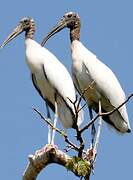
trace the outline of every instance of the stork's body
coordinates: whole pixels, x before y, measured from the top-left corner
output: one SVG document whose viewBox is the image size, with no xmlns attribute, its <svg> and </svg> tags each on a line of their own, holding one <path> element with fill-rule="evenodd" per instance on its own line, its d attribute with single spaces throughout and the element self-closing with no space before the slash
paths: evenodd
<svg viewBox="0 0 133 180">
<path fill-rule="evenodd" d="M 74 40 L 71 44 L 73 64 L 72 62 L 73 78 L 74 82 L 77 88 L 80 93 L 84 92 L 84 90 L 88 88 L 84 96 L 84 97 L 91 108 L 92 107 L 97 113 L 98 111 L 98 103 L 100 99 L 102 107 L 102 112 L 108 112 L 119 106 L 121 104 L 126 100 L 125 95 L 116 77 L 112 71 L 104 64 L 91 52 L 80 42 L 76 40 Z M 116 111 L 108 117 L 103 117 L 104 120 L 115 127 L 118 131 L 122 132 L 126 132 L 130 128 L 126 107 L 124 104 L 118 111 Z M 87 87 L 89 87 L 90 84 L 90 88 Z"/>
<path fill-rule="evenodd" d="M 35 87 L 39 93 L 41 97 L 45 100 L 53 111 L 57 111 L 58 116 L 61 121 L 63 126 L 66 128 L 71 128 L 75 126 L 75 113 L 74 106 L 70 101 L 74 102 L 76 98 L 74 86 L 70 75 L 64 65 L 49 51 L 41 46 L 40 44 L 33 40 L 33 35 L 35 30 L 35 26 L 34 21 L 32 18 L 25 18 L 20 21 L 20 23 L 17 27 L 13 32 L 7 39 L 3 44 L 2 46 L 6 45 L 9 41 L 16 37 L 19 34 L 24 31 L 26 31 L 25 39 L 26 51 L 26 61 L 28 65 L 31 72 L 32 80 Z M 80 125 L 83 119 L 83 114 L 82 110 L 79 114 L 78 121 L 78 125 Z M 56 110 L 55 103 L 57 104 L 57 108 Z"/>
<path fill-rule="evenodd" d="M 58 110 L 58 115 L 61 120 L 62 123 L 65 128 L 71 128 L 73 125 L 74 111 L 74 107 L 73 105 L 68 98 L 69 98 L 74 102 L 76 98 L 75 97 L 75 92 L 73 83 L 71 78 L 68 72 L 64 66 L 65 65 L 61 64 L 59 60 L 51 53 L 50 52 L 35 41 L 31 39 L 27 39 L 25 40 L 26 48 L 26 57 L 27 63 L 31 71 L 32 75 L 32 79 L 34 84 L 36 88 L 40 93 L 42 97 L 46 100 L 53 111 L 54 111 L 55 97 L 56 95 Z"/>
<path fill-rule="evenodd" d="M 42 43 L 43 44 L 53 35 L 61 30 L 66 27 L 70 29 L 71 50 L 72 54 L 72 70 L 74 83 L 76 88 L 81 95 L 87 87 L 87 90 L 84 95 L 84 97 L 90 107 L 96 112 L 98 112 L 99 106 L 99 101 L 100 101 L 102 112 L 107 112 L 112 110 L 122 104 L 125 100 L 125 95 L 123 90 L 120 85 L 120 84 L 117 79 L 113 72 L 104 64 L 91 52 L 79 41 L 80 33 L 80 18 L 78 14 L 72 12 L 66 13 L 63 17 L 47 36 Z M 124 104 L 123 106 L 112 114 L 108 116 L 103 116 L 103 119 L 108 123 L 113 126 L 116 130 L 122 133 L 129 132 L 130 132 L 130 127 L 127 112 L 126 107 Z M 88 87 L 91 86 L 90 88 Z"/>
</svg>

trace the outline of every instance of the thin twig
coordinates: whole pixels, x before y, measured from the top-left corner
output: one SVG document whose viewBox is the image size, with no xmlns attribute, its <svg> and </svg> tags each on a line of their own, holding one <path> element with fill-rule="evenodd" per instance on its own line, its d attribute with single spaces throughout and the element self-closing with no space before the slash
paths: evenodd
<svg viewBox="0 0 133 180">
<path fill-rule="evenodd" d="M 82 157 L 83 152 L 84 148 L 85 147 L 83 138 L 81 134 L 77 123 L 78 120 L 79 110 L 78 111 L 79 107 L 77 109 L 76 103 L 77 103 L 76 101 L 74 105 L 73 103 L 75 111 L 75 119 L 76 123 L 75 127 L 77 135 L 77 139 L 80 143 L 80 145 L 78 155 L 80 157 Z M 79 102 L 78 103 L 79 105 Z"/>
<path fill-rule="evenodd" d="M 66 134 L 61 130 L 60 131 L 57 127 L 56 129 L 50 121 L 49 123 L 49 120 L 42 115 L 40 111 L 39 111 L 35 108 L 32 109 L 35 111 L 38 115 L 39 113 L 39 115 L 41 118 L 42 119 L 53 129 L 57 132 L 62 135 L 62 134 Z"/>
<path fill-rule="evenodd" d="M 91 89 L 93 84 L 94 84 L 94 81 L 92 81 L 90 85 L 86 88 L 84 90 L 80 96 L 79 100 L 78 101 L 77 107 L 74 106 L 75 110 L 76 117 L 78 120 L 78 113 L 83 109 L 86 104 L 86 103 L 79 109 L 81 101 L 84 96 L 84 95 L 86 92 L 87 91 L 89 90 L 87 89 Z M 81 157 L 82 157 L 82 155 L 84 148 L 85 147 L 83 138 L 81 134 L 83 133 L 81 132 L 83 131 L 79 130 L 78 124 L 76 127 L 77 136 L 77 140 L 79 140 L 80 144 L 80 146 L 78 156 Z"/>
<path fill-rule="evenodd" d="M 79 100 L 77 106 L 77 108 L 78 110 L 82 99 L 83 98 L 85 93 L 87 93 L 85 92 L 89 90 L 87 89 L 91 89 L 93 84 L 94 84 L 94 81 L 92 81 L 90 85 L 86 88 L 84 90 L 80 95 Z"/>
<path fill-rule="evenodd" d="M 116 111 L 129 101 L 131 98 L 132 96 L 133 98 L 133 93 L 131 94 L 130 94 L 124 102 L 120 105 L 112 110 L 108 112 L 99 114 L 99 113 L 85 126 L 80 130 L 81 134 L 83 132 L 91 126 L 98 118 L 98 117 L 103 116 L 105 116 L 110 115 Z"/>
<path fill-rule="evenodd" d="M 101 113 L 100 117 L 101 116 L 103 116 L 110 115 L 119 109 L 131 99 L 132 96 L 133 98 L 133 93 L 131 94 L 127 97 L 127 98 L 122 104 L 110 111 L 105 113 Z"/>
<path fill-rule="evenodd" d="M 62 136 L 64 137 L 66 143 L 68 143 L 72 148 L 73 146 L 73 150 L 74 149 L 78 152 L 79 152 L 79 148 L 74 144 L 70 141 L 67 135 L 66 133 L 65 135 L 65 132 L 53 126 L 53 124 L 48 121 L 41 113 L 40 111 L 39 111 L 35 108 L 32 109 L 35 111 L 38 115 L 39 113 L 39 115 L 41 118 L 42 119 L 53 129 L 57 132 Z"/>
<path fill-rule="evenodd" d="M 79 109 L 77 107 L 77 111 L 78 113 L 86 106 L 87 102 L 85 102 L 83 106 Z"/>
<path fill-rule="evenodd" d="M 89 123 L 80 130 L 80 133 L 82 133 L 92 125 L 97 119 L 100 115 L 98 113 Z"/>
<path fill-rule="evenodd" d="M 78 111 L 79 107 L 78 108 L 79 105 L 79 101 L 81 101 L 76 98 L 76 100 L 74 102 L 70 99 L 68 97 L 68 99 L 74 107 L 75 115 L 74 124 L 74 128 L 76 131 L 77 136 L 76 136 L 78 141 L 80 142 L 80 147 L 78 149 L 78 156 L 81 157 L 82 157 L 82 155 L 84 147 L 84 141 L 82 137 L 77 123 L 78 121 L 79 109 Z M 78 102 L 78 105 L 75 104 L 77 104 Z"/>
<path fill-rule="evenodd" d="M 66 148 L 63 149 L 67 152 L 68 152 L 73 149 L 74 149 L 71 145 L 67 145 Z"/>
<path fill-rule="evenodd" d="M 67 135 L 65 133 L 63 136 L 65 140 L 65 142 L 69 144 L 70 146 L 71 144 L 71 148 L 72 146 L 74 150 L 75 149 L 78 153 L 79 151 L 79 147 L 78 147 L 69 140 Z"/>
</svg>

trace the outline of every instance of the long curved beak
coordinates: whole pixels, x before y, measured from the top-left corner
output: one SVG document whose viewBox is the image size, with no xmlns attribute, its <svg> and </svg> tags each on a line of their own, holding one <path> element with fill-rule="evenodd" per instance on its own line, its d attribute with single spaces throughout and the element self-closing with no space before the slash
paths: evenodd
<svg viewBox="0 0 133 180">
<path fill-rule="evenodd" d="M 13 31 L 10 35 L 9 33 L 9 36 L 7 38 L 0 47 L 1 48 L 2 48 L 7 44 L 21 33 L 23 32 L 23 29 L 20 23 Z"/>
<path fill-rule="evenodd" d="M 43 42 L 42 40 L 41 46 L 45 46 L 44 45 L 50 37 L 51 37 L 55 34 L 60 31 L 64 28 L 67 27 L 67 21 L 65 19 L 61 19 L 57 24 L 57 26 L 56 24 L 48 34 L 45 38 L 44 36 Z"/>
</svg>

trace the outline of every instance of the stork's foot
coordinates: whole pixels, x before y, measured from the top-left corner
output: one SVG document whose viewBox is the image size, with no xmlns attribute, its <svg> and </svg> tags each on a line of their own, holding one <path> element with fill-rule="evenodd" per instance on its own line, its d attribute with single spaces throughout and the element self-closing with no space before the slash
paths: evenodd
<svg viewBox="0 0 133 180">
<path fill-rule="evenodd" d="M 95 148 L 93 146 L 92 148 L 88 150 L 86 154 L 87 154 L 86 157 L 86 158 L 92 165 L 95 161 L 97 153 Z"/>
</svg>

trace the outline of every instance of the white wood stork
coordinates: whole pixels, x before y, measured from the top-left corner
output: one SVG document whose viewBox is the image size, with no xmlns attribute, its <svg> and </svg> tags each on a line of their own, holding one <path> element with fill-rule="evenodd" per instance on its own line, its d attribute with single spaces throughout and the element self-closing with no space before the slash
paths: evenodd
<svg viewBox="0 0 133 180">
<path fill-rule="evenodd" d="M 73 80 L 76 87 L 76 88 L 80 94 L 87 88 L 88 89 L 84 95 L 84 97 L 90 107 L 96 112 L 98 112 L 98 106 L 100 100 L 101 104 L 101 108 L 102 112 L 107 112 L 112 110 L 116 107 L 117 107 L 125 101 L 125 95 L 123 90 L 114 73 L 103 63 L 90 51 L 79 41 L 80 37 L 80 19 L 79 15 L 73 12 L 67 12 L 63 17 L 53 28 L 44 39 L 42 43 L 42 45 L 53 35 L 61 30 L 66 27 L 70 29 L 71 50 L 72 54 L 72 66 Z M 116 111 L 112 114 L 108 116 L 102 116 L 103 120 L 104 120 L 118 131 L 122 133 L 128 132 L 129 133 L 131 131 L 127 113 L 126 107 L 124 104 L 120 109 Z M 88 87 L 92 82 L 91 88 Z"/>
<path fill-rule="evenodd" d="M 31 76 L 32 78 L 33 84 L 39 93 L 42 98 L 47 102 L 49 106 L 53 111 L 60 120 L 64 128 L 74 128 L 75 126 L 75 111 L 74 106 L 70 101 L 74 102 L 76 98 L 76 96 L 73 82 L 71 77 L 64 65 L 49 51 L 41 46 L 41 45 L 34 40 L 33 41 L 33 37 L 35 30 L 35 23 L 32 17 L 26 17 L 21 19 L 19 24 L 7 38 L 0 47 L 3 47 L 12 40 L 18 35 L 24 31 L 25 31 L 25 35 L 26 57 L 26 61 L 28 65 L 31 72 Z M 83 119 L 83 111 L 80 111 L 78 117 L 77 124 L 80 125 Z M 53 143 L 54 139 L 54 136 L 55 132 L 53 132 L 52 138 L 51 142 Z M 54 126 L 56 126 L 56 122 L 54 122 Z"/>
</svg>

